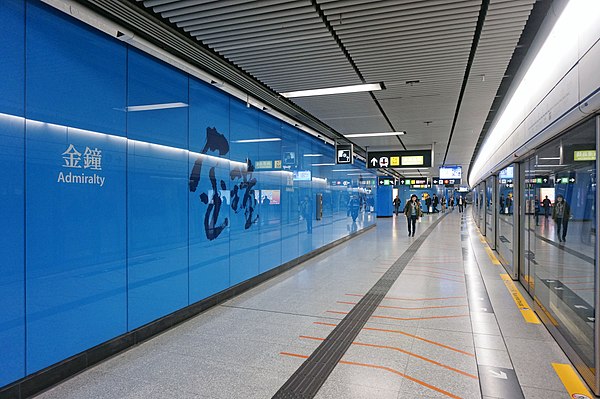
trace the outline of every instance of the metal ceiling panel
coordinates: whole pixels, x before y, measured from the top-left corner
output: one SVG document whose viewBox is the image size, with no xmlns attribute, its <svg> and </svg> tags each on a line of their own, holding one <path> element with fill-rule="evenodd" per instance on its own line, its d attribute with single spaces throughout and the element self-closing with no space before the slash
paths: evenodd
<svg viewBox="0 0 600 399">
<path fill-rule="evenodd" d="M 490 0 L 486 13 L 482 15 L 482 0 L 231 0 L 209 1 L 185 0 L 143 0 L 142 4 L 278 92 L 370 82 L 385 82 L 386 91 L 293 99 L 295 103 L 337 131 L 347 133 L 406 130 L 407 134 L 401 137 L 402 143 L 411 148 L 436 147 L 436 168 L 447 154 L 447 163 L 468 165 L 476 142 L 535 0 Z M 357 143 L 379 148 L 388 146 L 401 147 L 401 142 L 396 137 L 358 139 Z"/>
</svg>

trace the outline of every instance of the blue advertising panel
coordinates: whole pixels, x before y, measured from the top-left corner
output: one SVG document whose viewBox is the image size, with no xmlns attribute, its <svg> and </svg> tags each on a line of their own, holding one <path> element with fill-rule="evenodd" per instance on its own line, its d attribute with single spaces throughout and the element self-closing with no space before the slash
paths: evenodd
<svg viewBox="0 0 600 399">
<path fill-rule="evenodd" d="M 254 163 L 259 159 L 258 149 L 259 129 L 258 125 L 259 113 L 255 108 L 248 108 L 243 102 L 231 98 L 230 105 L 230 121 L 231 153 L 230 158 L 231 200 L 230 257 L 230 282 L 232 286 L 259 274 L 258 262 L 259 256 L 259 190 L 256 186 L 259 182 Z"/>
<path fill-rule="evenodd" d="M 231 187 L 229 155 L 230 148 L 229 139 L 229 96 L 201 82 L 190 79 L 189 135 L 190 149 L 188 170 L 189 176 L 189 255 L 190 269 L 189 274 L 190 302 L 193 303 L 229 287 L 229 231 L 230 221 Z"/>
<path fill-rule="evenodd" d="M 124 136 L 125 132 L 126 66 L 126 49 L 125 45 L 84 24 L 78 23 L 65 14 L 45 5 L 39 1 L 28 1 L 26 26 L 27 48 L 26 58 L 27 68 L 27 118 L 30 119 Z"/>
<path fill-rule="evenodd" d="M 120 137 L 28 120 L 26 125 L 27 193 L 26 205 L 27 347 L 27 372 L 31 373 L 107 340 L 126 331 L 125 194 L 126 139 Z"/>
</svg>

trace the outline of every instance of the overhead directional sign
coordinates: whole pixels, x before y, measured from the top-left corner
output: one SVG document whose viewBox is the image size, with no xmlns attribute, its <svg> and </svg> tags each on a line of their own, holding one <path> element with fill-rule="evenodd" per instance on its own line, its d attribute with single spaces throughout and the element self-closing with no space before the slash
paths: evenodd
<svg viewBox="0 0 600 399">
<path fill-rule="evenodd" d="M 337 143 L 335 148 L 336 152 L 336 164 L 352 164 L 354 160 L 353 151 L 353 144 L 341 144 Z"/>
<path fill-rule="evenodd" d="M 396 180 L 394 177 L 384 176 L 379 176 L 378 179 L 378 184 L 381 185 L 394 185 L 396 184 Z"/>
<path fill-rule="evenodd" d="M 431 150 L 415 150 L 405 151 L 400 150 L 396 151 L 385 151 L 369 152 L 367 155 L 367 162 L 368 168 L 420 168 L 431 167 L 432 155 Z"/>
<path fill-rule="evenodd" d="M 432 184 L 435 185 L 450 185 L 461 184 L 461 179 L 441 179 L 438 177 L 433 177 L 432 180 Z"/>
</svg>

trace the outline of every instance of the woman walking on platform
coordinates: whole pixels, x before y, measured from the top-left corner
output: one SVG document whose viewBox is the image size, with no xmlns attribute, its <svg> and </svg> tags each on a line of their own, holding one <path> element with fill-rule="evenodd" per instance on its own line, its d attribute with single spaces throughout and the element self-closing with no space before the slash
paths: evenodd
<svg viewBox="0 0 600 399">
<path fill-rule="evenodd" d="M 414 237 L 417 219 L 422 216 L 422 213 L 420 205 L 417 200 L 417 197 L 414 193 L 406 204 L 404 209 L 404 213 L 407 217 L 408 231 L 408 235 Z"/>
</svg>

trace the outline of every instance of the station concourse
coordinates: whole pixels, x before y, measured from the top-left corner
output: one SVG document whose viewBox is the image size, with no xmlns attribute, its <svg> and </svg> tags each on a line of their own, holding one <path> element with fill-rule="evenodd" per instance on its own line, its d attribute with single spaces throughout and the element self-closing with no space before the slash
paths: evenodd
<svg viewBox="0 0 600 399">
<path fill-rule="evenodd" d="M 600 294 L 597 171 L 600 166 L 600 0 L 1 0 L 0 7 L 0 216 L 3 226 L 0 255 L 0 399 L 220 398 L 373 398 L 590 399 L 600 396 Z"/>
</svg>

